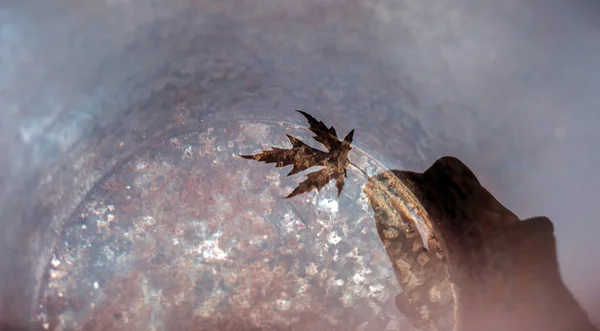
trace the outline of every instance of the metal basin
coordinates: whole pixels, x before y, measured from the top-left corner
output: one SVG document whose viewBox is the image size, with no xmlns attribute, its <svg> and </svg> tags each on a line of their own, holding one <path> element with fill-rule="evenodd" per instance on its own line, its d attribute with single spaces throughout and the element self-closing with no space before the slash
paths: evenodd
<svg viewBox="0 0 600 331">
<path fill-rule="evenodd" d="M 430 3 L 403 1 L 213 1 L 61 0 L 43 4 L 26 1 L 0 6 L 0 226 L 0 321 L 6 328 L 66 330 L 183 330 L 326 329 L 379 330 L 401 326 L 404 320 L 394 308 L 392 295 L 398 291 L 361 192 L 365 179 L 353 171 L 344 195 L 337 201 L 332 187 L 290 202 L 281 199 L 296 182 L 280 171 L 236 159 L 233 154 L 284 144 L 285 132 L 311 139 L 293 109 L 305 109 L 340 131 L 356 130 L 354 159 L 372 173 L 385 168 L 422 170 L 436 158 L 449 154 L 462 158 L 501 201 L 521 217 L 543 214 L 555 221 L 562 272 L 568 285 L 596 322 L 600 315 L 600 256 L 598 252 L 596 188 L 600 186 L 598 140 L 599 33 L 598 3 L 558 1 L 437 1 Z"/>
</svg>

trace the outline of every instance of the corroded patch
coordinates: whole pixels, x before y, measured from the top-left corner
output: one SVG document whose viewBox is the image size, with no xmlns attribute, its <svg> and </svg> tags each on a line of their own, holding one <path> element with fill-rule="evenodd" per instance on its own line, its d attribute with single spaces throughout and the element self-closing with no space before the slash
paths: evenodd
<svg viewBox="0 0 600 331">
<path fill-rule="evenodd" d="M 422 319 L 425 320 L 429 320 L 430 316 L 429 310 L 427 305 L 422 305 L 420 309 L 420 314 Z"/>
<path fill-rule="evenodd" d="M 399 234 L 397 229 L 393 227 L 388 227 L 387 229 L 383 231 L 383 234 L 386 239 L 393 239 L 397 238 Z"/>
<path fill-rule="evenodd" d="M 429 255 L 423 252 L 424 253 L 419 254 L 417 261 L 421 266 L 425 266 L 430 260 L 430 259 Z"/>
</svg>

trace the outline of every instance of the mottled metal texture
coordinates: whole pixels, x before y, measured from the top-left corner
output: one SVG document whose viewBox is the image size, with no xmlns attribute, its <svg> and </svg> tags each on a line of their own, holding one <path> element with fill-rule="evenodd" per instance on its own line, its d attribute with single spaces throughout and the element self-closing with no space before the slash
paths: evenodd
<svg viewBox="0 0 600 331">
<path fill-rule="evenodd" d="M 368 179 L 360 171 L 351 170 L 342 195 L 338 198 L 334 184 L 291 199 L 283 199 L 302 178 L 285 177 L 286 171 L 242 159 L 236 153 L 248 153 L 264 146 L 286 146 L 285 133 L 310 141 L 309 131 L 294 126 L 253 121 L 239 122 L 229 121 L 183 136 L 175 136 L 148 146 L 116 167 L 95 185 L 84 201 L 66 222 L 45 274 L 37 314 L 37 324 L 40 329 L 55 330 L 236 330 L 396 330 L 404 321 L 392 302 L 399 289 L 390 264 L 374 230 L 374 220 L 362 187 Z M 359 150 L 353 153 L 353 160 L 370 173 L 384 170 L 378 162 Z"/>
<path fill-rule="evenodd" d="M 79 207 L 91 198 L 96 186 L 148 146 L 198 130 L 205 123 L 254 119 L 299 123 L 291 110 L 301 108 L 339 128 L 356 128 L 355 144 L 389 168 L 421 171 L 440 155 L 455 155 L 466 161 L 496 196 L 520 216 L 544 213 L 555 221 L 561 267 L 567 282 L 589 310 L 599 314 L 597 232 L 593 229 L 598 212 L 595 193 L 600 185 L 597 123 L 599 49 L 597 3 L 561 0 L 549 2 L 537 0 L 478 1 L 462 0 L 428 2 L 320 0 L 283 1 L 195 0 L 59 0 L 51 1 L 5 1 L 0 3 L 0 304 L 0 323 L 27 328 L 35 319 L 45 284 L 42 280 L 64 233 L 63 229 Z"/>
</svg>

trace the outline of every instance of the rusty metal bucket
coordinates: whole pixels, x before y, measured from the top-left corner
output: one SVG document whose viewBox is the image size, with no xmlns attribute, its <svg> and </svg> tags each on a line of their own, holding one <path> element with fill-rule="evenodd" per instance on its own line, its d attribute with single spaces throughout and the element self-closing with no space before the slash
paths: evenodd
<svg viewBox="0 0 600 331">
<path fill-rule="evenodd" d="M 400 328 L 406 322 L 393 305 L 393 295 L 399 291 L 361 189 L 365 179 L 355 172 L 339 201 L 331 189 L 289 202 L 279 199 L 296 183 L 282 172 L 237 160 L 231 154 L 256 151 L 264 146 L 283 143 L 284 132 L 310 137 L 292 109 L 307 109 L 342 131 L 355 130 L 356 160 L 371 174 L 386 168 L 421 170 L 442 154 L 461 156 L 507 206 L 522 216 L 543 213 L 555 220 L 564 278 L 593 317 L 600 315 L 597 276 L 600 266 L 595 235 L 595 188 L 600 187 L 597 119 L 598 26 L 594 4 L 558 1 L 548 5 L 536 1 L 466 1 L 415 3 L 408 1 L 212 1 L 62 0 L 41 4 L 22 2 L 0 6 L 0 326 L 28 330 L 214 330 L 323 329 L 382 330 Z"/>
</svg>

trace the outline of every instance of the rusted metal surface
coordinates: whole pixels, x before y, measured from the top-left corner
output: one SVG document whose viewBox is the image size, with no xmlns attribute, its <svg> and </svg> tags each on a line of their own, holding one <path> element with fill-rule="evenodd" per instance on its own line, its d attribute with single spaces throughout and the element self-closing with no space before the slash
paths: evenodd
<svg viewBox="0 0 600 331">
<path fill-rule="evenodd" d="M 362 190 L 367 178 L 359 171 L 350 169 L 346 187 L 338 200 L 332 183 L 323 189 L 290 199 L 283 199 L 301 178 L 285 177 L 286 169 L 277 169 L 238 158 L 235 153 L 249 153 L 268 146 L 285 146 L 285 132 L 309 138 L 309 131 L 290 125 L 247 121 L 243 122 L 225 122 L 185 136 L 174 136 L 149 146 L 131 157 L 95 186 L 86 200 L 67 222 L 48 266 L 38 309 L 38 325 L 47 330 L 285 330 L 395 330 L 403 321 L 393 302 L 394 295 L 400 290 L 375 229 L 372 212 Z M 353 155 L 353 160 L 370 174 L 384 170 L 379 163 L 358 149 Z"/>
<path fill-rule="evenodd" d="M 58 0 L 42 3 L 20 1 L 0 6 L 0 102 L 2 111 L 0 131 L 0 323 L 28 327 L 46 290 L 43 275 L 63 239 L 63 222 L 73 222 L 72 211 L 89 200 L 103 182 L 141 149 L 166 135 L 181 136 L 202 126 L 202 120 L 217 117 L 294 120 L 290 110 L 297 108 L 314 109 L 337 126 L 359 129 L 356 143 L 391 168 L 421 170 L 441 155 L 458 155 L 474 168 L 483 183 L 519 215 L 548 214 L 556 223 L 561 265 L 569 285 L 598 317 L 598 282 L 597 231 L 590 231 L 598 213 L 595 193 L 598 187 L 597 112 L 591 111 L 597 104 L 597 21 L 593 7 L 567 1 L 545 4 L 535 0 L 425 2 L 320 0 L 284 1 L 109 0 L 103 1 Z M 582 251 L 593 255 L 582 259 Z"/>
</svg>

